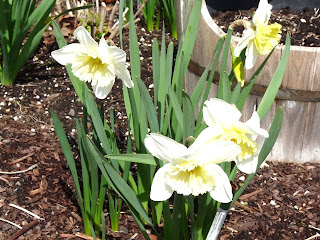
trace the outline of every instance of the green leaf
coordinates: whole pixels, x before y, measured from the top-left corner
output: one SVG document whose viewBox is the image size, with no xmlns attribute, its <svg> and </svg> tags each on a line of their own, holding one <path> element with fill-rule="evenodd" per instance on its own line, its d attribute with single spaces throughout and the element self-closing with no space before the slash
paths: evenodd
<svg viewBox="0 0 320 240">
<path fill-rule="evenodd" d="M 235 87 L 233 91 L 232 92 L 230 99 L 230 103 L 232 104 L 236 104 L 236 103 L 238 100 L 240 95 L 241 89 L 241 84 L 243 83 L 239 82 L 238 82 Z"/>
<path fill-rule="evenodd" d="M 182 98 L 183 96 L 183 136 L 184 142 L 186 141 L 189 136 L 194 136 L 195 124 L 195 120 L 194 109 L 190 98 L 187 93 L 183 91 Z"/>
<path fill-rule="evenodd" d="M 53 121 L 54 126 L 63 151 L 65 156 L 72 175 L 73 177 L 79 202 L 79 205 L 81 209 L 82 215 L 84 212 L 83 205 L 83 201 L 82 194 L 80 186 L 79 179 L 77 172 L 75 163 L 71 149 L 68 140 L 61 123 L 57 115 L 54 111 L 51 111 L 51 114 Z"/>
<path fill-rule="evenodd" d="M 166 69 L 166 54 L 165 35 L 165 31 L 163 27 L 162 36 L 161 48 L 160 59 L 160 79 L 158 97 L 158 111 L 159 117 L 160 129 L 162 129 L 164 118 L 165 108 L 165 104 L 166 96 L 168 92 L 168 86 L 166 76 L 167 78 Z"/>
<path fill-rule="evenodd" d="M 101 143 L 107 154 L 108 154 L 112 153 L 112 149 L 110 145 L 110 142 L 106 134 L 104 129 L 104 125 L 101 119 L 101 117 L 98 109 L 97 108 L 96 103 L 93 96 L 89 91 L 88 93 L 88 103 L 87 101 L 88 106 L 91 111 L 90 113 L 93 124 Z"/>
<path fill-rule="evenodd" d="M 176 60 L 173 76 L 173 80 L 172 80 L 174 89 L 176 87 L 179 81 L 179 74 L 181 78 L 180 69 L 180 65 L 183 64 L 183 75 L 184 75 L 186 71 L 190 61 L 193 50 L 194 45 L 198 30 L 198 26 L 199 24 L 201 11 L 202 1 L 200 0 L 195 0 L 193 3 L 192 11 L 191 11 L 188 24 L 184 35 L 181 39 L 180 42 L 182 44 L 179 50 L 177 55 Z"/>
<path fill-rule="evenodd" d="M 152 224 L 140 202 L 133 191 L 132 190 L 118 173 L 114 169 L 105 159 L 101 154 L 94 144 L 91 142 L 89 138 L 87 138 L 87 144 L 89 149 L 100 169 L 103 175 L 107 180 L 110 185 L 119 196 L 129 205 L 141 216 L 152 226 Z"/>
<path fill-rule="evenodd" d="M 137 79 L 137 81 L 141 95 L 142 101 L 145 106 L 146 110 L 146 112 L 150 126 L 151 131 L 154 132 L 159 132 L 159 125 L 156 110 L 149 93 L 148 90 L 144 84 L 141 79 Z"/>
<path fill-rule="evenodd" d="M 228 102 L 230 95 L 230 86 L 229 82 L 228 75 L 226 72 L 226 68 L 228 60 L 229 54 L 230 45 L 232 34 L 232 29 L 228 29 L 228 30 L 225 42 L 224 49 L 221 62 L 220 72 L 220 76 L 218 90 L 218 98 L 219 98 Z"/>
<path fill-rule="evenodd" d="M 258 108 L 257 112 L 261 120 L 263 119 L 271 107 L 273 102 L 276 97 L 277 93 L 282 81 L 286 68 L 290 52 L 290 38 L 289 33 L 287 33 L 286 40 L 285 48 L 282 56 L 278 66 L 262 99 Z"/>
<path fill-rule="evenodd" d="M 217 45 L 218 47 L 217 51 L 212 67 L 211 71 L 203 96 L 200 107 L 200 111 L 198 115 L 197 122 L 196 126 L 195 137 L 197 137 L 204 127 L 205 124 L 202 123 L 203 114 L 202 114 L 204 103 L 208 98 L 213 80 L 220 57 L 221 51 L 222 51 L 222 47 L 224 42 L 224 38 L 222 38 L 218 41 Z"/>
<path fill-rule="evenodd" d="M 157 39 L 155 37 L 153 40 L 152 50 L 152 54 L 153 78 L 154 99 L 154 104 L 156 108 L 158 104 L 158 97 L 160 82 L 160 57 L 159 44 Z"/>
<path fill-rule="evenodd" d="M 121 49 L 123 49 L 123 37 L 122 33 L 123 25 L 123 18 L 124 6 L 125 0 L 120 0 L 119 7 L 119 35 L 120 39 Z"/>
<path fill-rule="evenodd" d="M 168 92 L 170 100 L 170 104 L 172 104 L 173 110 L 177 119 L 178 122 L 181 129 L 182 131 L 183 129 L 183 114 L 177 97 L 172 87 L 169 87 L 169 91 Z"/>
<path fill-rule="evenodd" d="M 245 86 L 244 85 L 245 79 L 245 72 L 243 63 L 240 56 L 239 57 L 235 57 L 234 54 L 234 50 L 235 49 L 231 48 L 232 58 L 232 69 L 235 76 L 237 80 L 237 81 L 241 83 L 241 87 Z"/>
<path fill-rule="evenodd" d="M 114 154 L 106 155 L 105 157 L 107 158 L 116 160 L 121 161 L 126 161 L 130 162 L 141 163 L 151 165 L 157 165 L 157 162 L 151 154 L 137 154 L 131 153 L 129 154 Z"/>
<path fill-rule="evenodd" d="M 214 50 L 213 51 L 212 56 L 205 70 L 202 74 L 193 91 L 191 95 L 191 100 L 194 108 L 195 107 L 198 105 L 198 104 L 202 95 L 203 95 L 203 92 L 208 75 L 212 61 L 212 60 L 215 54 L 216 55 L 215 62 L 214 62 L 212 71 L 216 72 L 214 66 L 217 66 L 218 61 L 221 51 L 224 40 L 225 39 L 221 38 L 216 45 Z M 213 78 L 213 76 L 211 73 L 210 76 L 211 74 Z"/>
<path fill-rule="evenodd" d="M 192 240 L 196 240 L 198 239 L 197 232 L 197 227 L 195 219 L 194 203 L 194 199 L 193 197 L 189 195 L 190 196 L 185 196 L 186 201 L 188 204 L 189 215 L 191 224 L 191 238 Z"/>
<path fill-rule="evenodd" d="M 86 5 L 78 7 L 74 7 L 63 11 L 57 15 L 53 18 L 55 20 L 66 14 L 70 13 L 68 12 L 73 12 L 84 9 L 88 9 L 93 7 L 96 5 L 92 4 L 87 4 L 89 5 Z"/>
</svg>

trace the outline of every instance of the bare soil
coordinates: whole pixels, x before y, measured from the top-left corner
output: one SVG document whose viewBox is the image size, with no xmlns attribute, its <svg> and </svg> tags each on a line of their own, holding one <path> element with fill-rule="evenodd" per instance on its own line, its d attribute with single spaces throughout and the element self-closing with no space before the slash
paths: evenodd
<svg viewBox="0 0 320 240">
<path fill-rule="evenodd" d="M 51 58 L 50 51 L 57 49 L 52 30 L 48 31 L 46 37 L 32 59 L 29 60 L 13 86 L 0 86 L 0 171 L 0 218 L 9 220 L 25 228 L 34 218 L 23 212 L 8 205 L 13 203 L 26 209 L 40 216 L 43 220 L 37 223 L 17 239 L 53 239 L 82 239 L 74 235 L 83 231 L 72 178 L 54 130 L 49 110 L 55 110 L 62 122 L 74 151 L 75 158 L 79 160 L 76 148 L 73 101 L 74 91 L 65 69 Z M 320 223 L 320 211 L 319 207 L 320 193 L 320 164 L 308 164 L 268 163 L 270 167 L 262 168 L 247 189 L 241 199 L 230 211 L 220 235 L 220 239 L 305 239 L 319 233 Z M 112 91 L 104 103 L 107 116 L 109 107 L 114 108 L 116 117 L 117 139 L 120 145 L 126 143 L 126 116 L 123 101 L 121 81 L 117 81 Z M 142 77 L 148 87 L 152 83 L 151 43 L 153 37 L 160 39 L 161 31 L 155 31 L 151 33 L 144 30 L 145 26 L 141 21 L 137 28 L 138 38 L 140 43 L 142 59 Z M 129 212 L 124 208 L 122 213 L 119 232 L 112 232 L 108 226 L 108 239 L 143 239 L 142 235 Z M 0 239 L 8 239 L 18 232 L 17 228 L 0 220 Z M 36 163 L 37 167 L 23 173 L 9 174 L 4 172 L 14 172 L 27 169 Z M 124 31 L 124 49 L 128 50 L 128 32 Z M 242 185 L 242 175 L 238 174 L 236 185 Z M 171 37 L 167 35 L 167 42 Z"/>
</svg>

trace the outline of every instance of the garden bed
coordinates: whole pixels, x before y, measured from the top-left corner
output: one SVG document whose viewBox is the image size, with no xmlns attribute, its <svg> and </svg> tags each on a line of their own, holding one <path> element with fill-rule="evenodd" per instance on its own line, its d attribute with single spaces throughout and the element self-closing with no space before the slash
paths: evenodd
<svg viewBox="0 0 320 240">
<path fill-rule="evenodd" d="M 74 132 L 73 88 L 64 68 L 50 57 L 50 51 L 57 49 L 52 31 L 49 31 L 47 37 L 32 59 L 27 64 L 19 76 L 15 85 L 11 87 L 0 87 L 0 145 L 2 149 L 0 153 L 0 171 L 12 172 L 27 169 L 32 165 L 37 164 L 36 168 L 21 174 L 0 174 L 0 217 L 24 226 L 33 221 L 32 217 L 10 206 L 9 203 L 13 203 L 31 211 L 44 219 L 18 239 L 81 239 L 74 234 L 83 232 L 79 208 L 77 206 L 74 186 L 67 164 L 54 131 L 50 114 L 50 110 L 55 110 L 63 123 L 77 160 L 76 139 Z M 311 227 L 320 228 L 319 204 L 320 198 L 320 169 L 319 164 L 310 164 L 268 163 L 270 167 L 262 168 L 247 189 L 239 202 L 230 210 L 229 215 L 220 235 L 222 239 L 305 239 L 316 234 L 317 230 Z M 126 117 L 122 94 L 122 81 L 117 81 L 112 91 L 104 103 L 105 109 L 114 108 L 116 117 L 117 139 L 123 145 L 126 140 Z M 161 31 L 145 32 L 143 23 L 138 23 L 137 31 L 141 49 L 142 58 L 142 78 L 149 88 L 152 81 L 151 42 L 153 37 L 161 38 Z M 129 212 L 124 207 L 120 222 L 120 231 L 116 233 L 108 230 L 109 239 L 144 239 Z M 0 239 L 8 239 L 18 232 L 16 228 L 0 220 Z M 128 50 L 128 31 L 124 32 L 124 49 Z M 241 184 L 243 175 L 237 175 L 237 186 Z"/>
</svg>

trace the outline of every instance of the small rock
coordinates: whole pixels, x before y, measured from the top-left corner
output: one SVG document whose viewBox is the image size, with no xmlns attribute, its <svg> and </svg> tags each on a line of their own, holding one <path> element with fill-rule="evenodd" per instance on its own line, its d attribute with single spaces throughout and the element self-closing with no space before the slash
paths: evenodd
<svg viewBox="0 0 320 240">
<path fill-rule="evenodd" d="M 270 203 L 272 205 L 276 205 L 276 202 L 273 200 L 271 200 Z"/>
<path fill-rule="evenodd" d="M 128 234 L 129 232 L 127 228 L 122 226 L 120 226 L 119 229 L 119 231 L 125 234 Z"/>
<path fill-rule="evenodd" d="M 75 116 L 75 112 L 73 108 L 71 108 L 68 114 L 69 116 L 74 117 Z"/>
<path fill-rule="evenodd" d="M 2 231 L 6 231 L 10 229 L 11 227 L 11 225 L 7 223 L 4 223 L 2 226 Z"/>
</svg>

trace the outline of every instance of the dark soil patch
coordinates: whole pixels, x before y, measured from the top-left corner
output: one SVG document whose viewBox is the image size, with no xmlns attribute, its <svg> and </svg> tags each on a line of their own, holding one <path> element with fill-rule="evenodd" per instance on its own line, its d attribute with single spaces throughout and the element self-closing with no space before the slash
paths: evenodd
<svg viewBox="0 0 320 240">
<path fill-rule="evenodd" d="M 290 10 L 290 8 L 286 8 L 279 10 L 272 10 L 272 14 L 269 23 L 274 23 L 276 22 L 282 25 L 282 37 L 280 43 L 285 44 L 286 33 L 289 32 L 291 36 L 291 45 L 301 46 L 320 47 L 320 13 L 319 9 L 310 9 L 306 8 L 301 12 L 295 12 Z M 226 11 L 222 12 L 223 11 L 212 12 L 211 14 L 217 25 L 226 32 L 230 24 L 234 21 L 238 19 L 245 19 L 251 21 L 253 12 L 257 9 L 253 8 L 249 10 Z M 235 31 L 238 36 L 241 36 L 242 29 L 240 27 L 235 29 Z"/>
<path fill-rule="evenodd" d="M 54 42 L 53 33 L 49 31 L 46 39 L 39 49 L 20 74 L 15 85 L 10 87 L 0 86 L 0 167 L 0 171 L 12 172 L 26 169 L 37 163 L 36 168 L 21 174 L 8 175 L 4 173 L 0 174 L 0 217 L 24 226 L 33 221 L 32 217 L 8 205 L 13 203 L 31 211 L 44 219 L 18 239 L 81 239 L 74 234 L 81 233 L 83 229 L 79 210 L 76 201 L 73 181 L 59 143 L 55 134 L 50 114 L 50 109 L 56 111 L 62 122 L 74 151 L 74 159 L 80 159 L 76 150 L 76 141 L 73 102 L 74 91 L 71 83 L 64 68 L 54 61 L 50 56 L 50 52 L 58 47 Z M 319 202 L 320 198 L 320 164 L 307 164 L 301 165 L 281 163 L 269 163 L 271 167 L 261 169 L 244 194 L 252 194 L 243 197 L 229 213 L 227 221 L 222 230 L 220 239 L 305 239 L 316 234 L 317 230 L 311 227 L 320 228 Z M 124 146 L 127 138 L 126 116 L 123 101 L 121 81 L 117 81 L 111 93 L 105 101 L 101 101 L 104 105 L 108 116 L 110 107 L 114 108 L 116 119 L 117 139 L 120 146 Z M 154 37 L 161 38 L 161 31 L 156 31 L 149 33 L 144 30 L 144 23 L 139 23 L 137 28 L 138 38 L 140 43 L 142 59 L 142 78 L 151 91 L 152 73 L 151 44 Z M 129 212 L 124 207 L 120 222 L 120 231 L 116 233 L 111 231 L 108 224 L 108 239 L 144 239 Z M 0 220 L 0 239 L 8 239 L 14 235 L 18 229 Z M 124 49 L 128 51 L 128 32 L 124 31 Z M 80 104 L 76 103 L 79 112 L 81 112 Z M 167 34 L 167 42 L 171 38 Z M 237 184 L 243 184 L 238 179 Z M 237 179 L 242 176 L 238 174 Z"/>
</svg>

